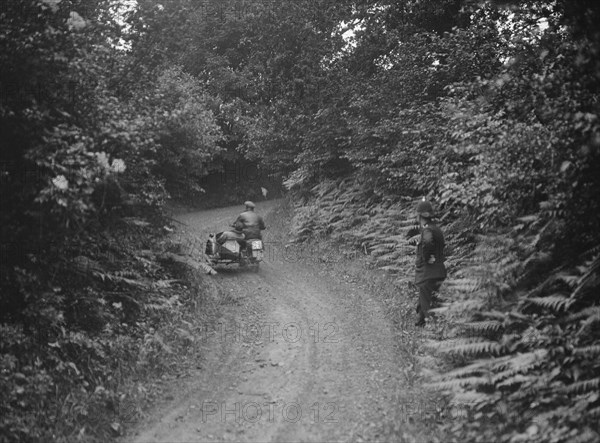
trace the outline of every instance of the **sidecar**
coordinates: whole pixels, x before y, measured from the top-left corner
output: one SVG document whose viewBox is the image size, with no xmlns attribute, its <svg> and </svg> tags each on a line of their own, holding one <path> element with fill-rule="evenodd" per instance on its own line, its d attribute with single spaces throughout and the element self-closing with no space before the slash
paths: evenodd
<svg viewBox="0 0 600 443">
<path fill-rule="evenodd" d="M 256 271 L 258 272 L 259 264 L 263 257 L 263 244 L 261 240 L 248 240 L 244 249 L 237 240 L 227 240 L 222 244 L 218 243 L 216 234 L 210 234 L 206 246 L 206 256 L 209 262 L 212 266 L 221 265 L 239 264 L 240 267 L 246 267 L 250 265 Z"/>
<path fill-rule="evenodd" d="M 209 262 L 213 265 L 222 264 L 229 264 L 240 263 L 241 249 L 240 244 L 234 240 L 228 240 L 221 244 L 217 243 L 215 234 L 210 233 L 205 252 Z"/>
</svg>

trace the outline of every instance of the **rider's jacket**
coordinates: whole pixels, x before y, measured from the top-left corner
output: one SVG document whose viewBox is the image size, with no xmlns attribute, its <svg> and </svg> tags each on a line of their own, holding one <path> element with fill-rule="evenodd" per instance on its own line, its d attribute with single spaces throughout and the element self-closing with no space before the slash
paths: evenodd
<svg viewBox="0 0 600 443">
<path fill-rule="evenodd" d="M 253 211 L 245 211 L 240 214 L 237 219 L 235 223 L 236 228 L 240 230 L 244 233 L 246 239 L 262 239 L 261 230 L 264 230 L 266 228 L 262 217 Z"/>
</svg>

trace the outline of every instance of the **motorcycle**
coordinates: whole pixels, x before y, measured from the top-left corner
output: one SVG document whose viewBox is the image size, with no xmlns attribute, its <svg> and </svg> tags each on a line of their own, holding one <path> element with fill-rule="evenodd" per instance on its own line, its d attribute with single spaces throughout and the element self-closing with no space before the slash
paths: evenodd
<svg viewBox="0 0 600 443">
<path fill-rule="evenodd" d="M 217 234 L 211 233 L 207 241 L 205 253 L 208 261 L 212 266 L 238 264 L 240 268 L 245 268 L 249 266 L 257 273 L 259 269 L 260 263 L 263 259 L 264 253 L 264 246 L 262 240 L 258 239 L 233 240 L 229 239 L 221 244 L 217 242 Z"/>
</svg>

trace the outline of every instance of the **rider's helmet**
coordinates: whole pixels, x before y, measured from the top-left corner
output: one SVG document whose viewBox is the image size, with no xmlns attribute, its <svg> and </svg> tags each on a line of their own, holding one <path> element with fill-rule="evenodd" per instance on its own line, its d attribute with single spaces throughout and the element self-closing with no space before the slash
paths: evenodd
<svg viewBox="0 0 600 443">
<path fill-rule="evenodd" d="M 419 215 L 426 218 L 431 218 L 435 215 L 434 214 L 433 208 L 430 202 L 424 199 L 417 204 L 416 211 L 417 215 Z"/>
<path fill-rule="evenodd" d="M 244 206 L 245 204 L 246 208 L 254 209 L 255 208 L 255 204 L 251 201 L 245 201 Z"/>
</svg>

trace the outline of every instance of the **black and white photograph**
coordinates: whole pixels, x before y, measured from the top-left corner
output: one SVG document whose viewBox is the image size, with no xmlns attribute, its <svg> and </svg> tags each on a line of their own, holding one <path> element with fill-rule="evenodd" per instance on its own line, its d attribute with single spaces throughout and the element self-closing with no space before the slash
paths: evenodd
<svg viewBox="0 0 600 443">
<path fill-rule="evenodd" d="M 471 443 L 600 443 L 600 2 L 593 0 L 0 0 L 0 443 L 210 443 L 214 442 Z"/>
</svg>

